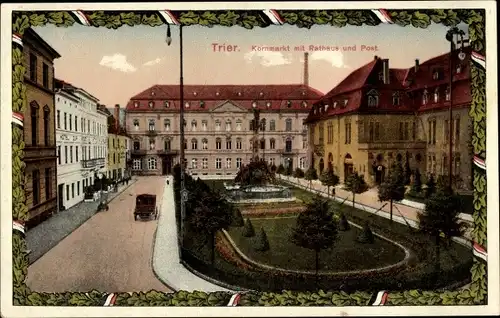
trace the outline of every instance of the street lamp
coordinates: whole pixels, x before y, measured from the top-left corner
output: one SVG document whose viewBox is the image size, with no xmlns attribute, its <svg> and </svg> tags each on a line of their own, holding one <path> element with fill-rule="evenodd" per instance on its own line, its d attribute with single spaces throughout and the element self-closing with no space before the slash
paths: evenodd
<svg viewBox="0 0 500 318">
<path fill-rule="evenodd" d="M 184 91 L 183 68 L 183 46 L 182 29 L 182 25 L 179 25 L 180 54 L 180 119 L 180 165 L 181 171 L 180 175 L 181 179 L 181 211 L 180 238 L 181 246 L 183 245 L 184 233 L 185 211 L 185 200 L 187 197 L 187 191 L 185 188 L 185 169 L 184 134 L 184 128 L 185 124 L 184 115 Z M 167 24 L 167 28 L 166 41 L 169 47 L 172 41 L 170 28 L 170 24 Z"/>
<path fill-rule="evenodd" d="M 102 172 L 98 172 L 98 174 L 97 175 L 100 181 L 100 204 L 99 202 L 100 209 L 104 209 L 105 207 L 103 205 L 103 180 L 104 176 Z M 106 208 L 107 210 L 107 207 Z"/>
<path fill-rule="evenodd" d="M 460 50 L 458 54 L 458 58 L 462 61 L 464 60 L 466 56 L 462 49 L 464 44 L 463 36 L 466 35 L 464 31 L 457 28 L 458 27 L 454 27 L 446 32 L 446 38 L 450 43 L 449 68 L 449 167 L 448 176 L 449 178 L 448 183 L 450 191 L 452 191 L 452 187 L 453 151 L 453 109 L 452 111 L 453 103 L 452 95 L 453 73 L 453 56 L 455 48 L 455 44 L 454 39 L 455 35 L 460 37 Z"/>
</svg>

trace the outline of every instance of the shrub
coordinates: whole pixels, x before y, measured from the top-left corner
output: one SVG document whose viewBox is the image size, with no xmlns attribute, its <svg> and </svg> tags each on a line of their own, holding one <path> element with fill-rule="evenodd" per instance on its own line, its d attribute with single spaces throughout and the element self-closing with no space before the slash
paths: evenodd
<svg viewBox="0 0 500 318">
<path fill-rule="evenodd" d="M 281 164 L 280 163 L 279 167 L 278 167 L 276 172 L 279 174 L 284 174 L 285 170 L 284 166 Z"/>
<path fill-rule="evenodd" d="M 422 189 L 422 185 L 421 176 L 419 169 L 417 168 L 415 172 L 411 189 L 412 194 L 413 193 L 420 193 Z"/>
<path fill-rule="evenodd" d="M 344 214 L 345 213 L 341 213 L 340 215 L 339 222 L 339 230 L 342 231 L 346 231 L 350 230 L 350 225 L 347 220 L 347 219 Z"/>
<path fill-rule="evenodd" d="M 244 222 L 240 209 L 236 208 L 233 209 L 233 214 L 232 225 L 236 227 L 239 227 L 244 226 Z"/>
<path fill-rule="evenodd" d="M 242 235 L 245 237 L 252 237 L 255 235 L 255 231 L 253 226 L 250 220 L 250 219 L 247 218 L 245 222 L 243 231 Z"/>
<path fill-rule="evenodd" d="M 296 168 L 295 172 L 294 170 L 294 175 L 292 175 L 296 178 L 303 178 L 304 176 L 304 171 L 302 169 L 298 168 Z"/>
<path fill-rule="evenodd" d="M 261 226 L 260 230 L 257 235 L 255 243 L 255 249 L 258 251 L 265 251 L 269 250 L 269 244 L 266 233 L 262 227 Z"/>
<path fill-rule="evenodd" d="M 365 244 L 369 243 L 370 244 L 374 243 L 374 236 L 368 224 L 368 222 L 365 222 L 362 231 L 358 237 L 357 240 L 359 242 Z"/>
<path fill-rule="evenodd" d="M 429 197 L 436 192 L 436 185 L 433 174 L 431 174 L 427 182 L 426 186 L 425 197 L 427 198 Z"/>
</svg>

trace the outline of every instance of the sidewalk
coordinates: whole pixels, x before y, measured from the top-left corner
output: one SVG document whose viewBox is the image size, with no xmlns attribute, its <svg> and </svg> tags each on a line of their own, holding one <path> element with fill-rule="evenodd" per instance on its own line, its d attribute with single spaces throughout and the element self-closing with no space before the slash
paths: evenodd
<svg viewBox="0 0 500 318">
<path fill-rule="evenodd" d="M 83 201 L 68 209 L 57 213 L 50 218 L 33 228 L 28 230 L 26 234 L 27 249 L 31 251 L 29 255 L 29 265 L 33 263 L 54 247 L 67 236 L 83 224 L 95 214 L 100 201 L 86 202 Z M 108 202 L 112 200 L 122 193 L 126 189 L 136 182 L 136 179 L 132 178 L 127 185 L 121 185 L 116 193 L 112 192 L 107 194 Z"/>
<path fill-rule="evenodd" d="M 355 208 L 369 212 L 374 213 L 385 204 L 387 204 L 376 214 L 385 218 L 390 218 L 390 205 L 383 202 L 378 201 L 378 196 L 377 189 L 372 188 L 361 194 L 356 194 L 355 199 Z M 399 223 L 406 224 L 413 227 L 418 227 L 418 214 L 420 213 L 420 209 L 399 203 L 393 203 L 393 220 Z M 346 191 L 342 189 L 342 185 L 335 186 L 335 200 L 342 202 L 347 198 L 344 204 L 351 205 L 352 207 L 352 193 Z M 304 179 L 299 178 L 297 183 L 297 178 L 280 175 L 281 180 L 297 185 L 309 191 L 310 191 L 310 182 Z M 320 192 L 326 196 L 327 191 L 327 187 L 322 185 L 317 179 L 311 182 L 313 192 Z M 466 238 L 470 240 L 471 237 L 470 232 L 472 229 L 472 225 L 464 236 Z"/>
<path fill-rule="evenodd" d="M 154 246 L 153 257 L 153 269 L 156 275 L 166 286 L 175 291 L 183 290 L 186 291 L 202 291 L 206 292 L 225 291 L 232 291 L 205 280 L 191 272 L 180 263 L 177 233 L 177 229 L 175 217 L 175 210 L 173 184 L 173 179 L 170 175 L 166 180 L 169 180 L 170 185 L 165 183 L 158 222 Z"/>
</svg>

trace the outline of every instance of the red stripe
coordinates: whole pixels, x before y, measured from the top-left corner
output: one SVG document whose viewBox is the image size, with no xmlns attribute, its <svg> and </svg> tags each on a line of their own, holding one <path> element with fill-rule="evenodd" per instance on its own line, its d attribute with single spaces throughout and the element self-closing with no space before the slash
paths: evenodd
<svg viewBox="0 0 500 318">
<path fill-rule="evenodd" d="M 117 296 L 115 293 L 112 297 L 112 299 L 110 301 L 110 305 L 114 305 L 116 301 Z"/>
<path fill-rule="evenodd" d="M 481 246 L 477 243 L 475 241 L 473 248 L 474 246 L 474 250 L 475 248 L 477 252 L 478 251 L 479 253 L 486 254 L 486 250 Z"/>
<path fill-rule="evenodd" d="M 379 9 L 379 11 L 388 21 L 392 22 L 392 20 L 385 9 Z"/>
<path fill-rule="evenodd" d="M 12 116 L 15 118 L 21 120 L 19 121 L 24 121 L 24 116 L 20 113 L 13 112 Z"/>
<path fill-rule="evenodd" d="M 385 291 L 384 293 L 381 300 L 380 305 L 384 305 L 386 302 L 388 295 L 387 291 L 386 293 Z"/>
<path fill-rule="evenodd" d="M 477 58 L 483 61 L 485 61 L 485 57 L 476 52 L 472 52 L 472 55 Z"/>
<path fill-rule="evenodd" d="M 279 22 L 283 24 L 284 22 L 284 20 L 282 19 L 277 11 L 273 9 L 270 9 L 270 11 L 275 17 Z"/>
<path fill-rule="evenodd" d="M 85 13 L 81 10 L 77 10 L 77 11 L 80 15 L 86 22 L 86 23 L 90 25 L 90 21 L 87 17 Z"/>
<path fill-rule="evenodd" d="M 170 10 L 165 10 L 165 11 L 173 21 L 176 24 L 180 24 L 179 22 L 176 18 L 171 12 Z"/>
</svg>

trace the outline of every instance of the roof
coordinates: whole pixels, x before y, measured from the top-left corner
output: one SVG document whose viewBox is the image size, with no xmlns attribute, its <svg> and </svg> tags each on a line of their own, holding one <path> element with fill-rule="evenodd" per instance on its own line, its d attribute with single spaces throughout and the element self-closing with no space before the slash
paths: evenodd
<svg viewBox="0 0 500 318">
<path fill-rule="evenodd" d="M 98 101 L 99 99 L 82 88 L 76 86 L 70 83 L 60 79 L 54 78 L 54 84 L 55 88 L 63 89 L 66 91 L 70 92 L 74 95 L 76 92 L 80 91 L 92 98 Z"/>
<path fill-rule="evenodd" d="M 25 30 L 24 37 L 30 37 L 36 42 L 42 46 L 51 56 L 52 59 L 60 58 L 61 56 L 56 50 L 41 37 L 31 28 L 29 28 Z"/>
<path fill-rule="evenodd" d="M 377 59 L 375 59 L 357 69 L 351 73 L 342 81 L 324 96 L 324 98 L 328 98 L 337 95 L 350 92 L 359 89 L 364 86 L 368 78 L 377 62 Z"/>
<path fill-rule="evenodd" d="M 265 110 L 274 110 L 283 108 L 287 108 L 291 110 L 300 110 L 307 111 L 312 103 L 322 97 L 323 93 L 309 86 L 298 84 L 288 84 L 284 85 L 184 85 L 184 100 L 192 104 L 194 102 L 198 104 L 202 102 L 204 107 L 191 107 L 185 111 L 199 110 L 204 111 L 215 108 L 224 101 L 232 101 L 239 106 L 245 109 L 252 109 L 257 102 L 256 107 Z M 151 101 L 155 102 L 154 108 L 175 111 L 180 107 L 180 89 L 180 85 L 155 85 L 132 97 L 126 107 L 127 112 L 136 110 L 140 111 L 149 110 L 148 103 Z M 165 107 L 165 101 L 169 101 L 169 108 Z M 303 101 L 307 102 L 307 107 L 303 106 Z M 138 103 L 138 107 L 135 107 L 135 103 Z"/>
</svg>

